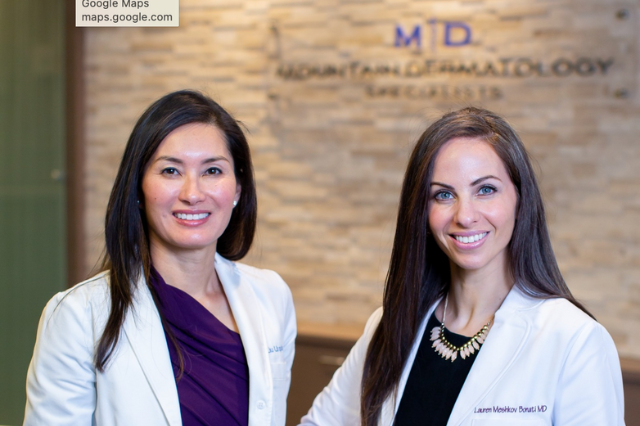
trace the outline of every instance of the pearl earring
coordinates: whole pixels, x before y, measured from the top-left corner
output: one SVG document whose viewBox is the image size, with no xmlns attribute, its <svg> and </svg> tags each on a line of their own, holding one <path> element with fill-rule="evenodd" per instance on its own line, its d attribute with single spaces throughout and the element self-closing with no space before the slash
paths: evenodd
<svg viewBox="0 0 640 426">
<path fill-rule="evenodd" d="M 235 200 L 233 202 L 233 207 L 236 207 L 238 202 L 239 201 Z"/>
</svg>

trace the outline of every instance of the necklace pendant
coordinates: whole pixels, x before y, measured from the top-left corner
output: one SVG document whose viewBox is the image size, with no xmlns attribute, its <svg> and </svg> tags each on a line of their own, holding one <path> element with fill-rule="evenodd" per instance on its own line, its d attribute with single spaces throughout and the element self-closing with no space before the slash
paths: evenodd
<svg viewBox="0 0 640 426">
<path fill-rule="evenodd" d="M 431 331 L 430 340 L 433 342 L 432 347 L 443 359 L 453 362 L 457 359 L 459 354 L 462 359 L 466 359 L 479 350 L 485 339 L 491 325 L 491 321 L 490 321 L 468 341 L 463 345 L 458 347 L 450 343 L 446 338 L 444 334 L 445 326 L 445 318 L 448 299 L 448 295 L 446 296 L 443 317 L 440 326 L 435 326 Z"/>
</svg>

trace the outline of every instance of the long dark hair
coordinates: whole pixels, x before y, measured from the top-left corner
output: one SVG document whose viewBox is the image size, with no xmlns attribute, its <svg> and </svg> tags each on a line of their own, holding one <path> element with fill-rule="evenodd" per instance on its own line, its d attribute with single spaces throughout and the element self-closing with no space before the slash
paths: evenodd
<svg viewBox="0 0 640 426">
<path fill-rule="evenodd" d="M 586 309 L 574 299 L 559 270 L 552 248 L 546 223 L 544 208 L 534 171 L 525 148 L 518 135 L 504 119 L 487 110 L 470 107 L 446 114 L 430 126 L 419 138 L 410 158 L 401 193 L 395 237 L 383 297 L 383 315 L 369 345 L 365 361 L 361 389 L 361 426 L 377 425 L 383 403 L 395 390 L 420 325 L 429 308 L 448 291 L 450 284 L 450 262 L 429 232 L 428 207 L 430 185 L 436 156 L 443 145 L 454 138 L 479 138 L 491 145 L 504 164 L 517 191 L 516 222 L 508 248 L 509 264 L 517 286 L 526 294 L 538 299 L 565 298 L 587 313 Z"/>
<path fill-rule="evenodd" d="M 253 171 L 249 147 L 243 132 L 235 119 L 212 99 L 198 92 L 183 90 L 167 94 L 155 102 L 142 114 L 133 129 L 124 152 L 110 197 L 105 218 L 105 233 L 106 245 L 102 268 L 108 270 L 111 305 L 109 316 L 97 346 L 94 363 L 97 369 L 103 371 L 118 343 L 121 331 L 127 312 L 131 309 L 136 285 L 143 273 L 148 286 L 151 267 L 147 225 L 144 214 L 137 205 L 142 196 L 141 184 L 144 171 L 146 166 L 163 140 L 174 130 L 181 126 L 192 123 L 210 124 L 220 129 L 225 136 L 228 149 L 233 159 L 235 176 L 241 187 L 241 194 L 237 205 L 233 210 L 229 224 L 217 242 L 217 252 L 229 260 L 238 260 L 244 257 L 252 244 L 256 226 L 257 204 Z M 156 301 L 155 291 L 149 287 Z"/>
</svg>

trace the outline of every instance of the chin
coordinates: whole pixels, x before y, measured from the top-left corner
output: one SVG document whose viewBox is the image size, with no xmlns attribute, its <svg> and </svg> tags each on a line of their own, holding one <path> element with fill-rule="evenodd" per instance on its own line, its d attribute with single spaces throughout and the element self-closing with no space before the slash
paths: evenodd
<svg viewBox="0 0 640 426">
<path fill-rule="evenodd" d="M 211 246 L 216 246 L 216 240 L 211 241 L 193 240 L 184 240 L 182 241 L 175 241 L 172 245 L 175 249 L 180 250 L 200 250 L 205 249 Z"/>
<path fill-rule="evenodd" d="M 487 266 L 490 262 L 486 260 L 482 259 L 451 259 L 452 263 L 456 265 L 459 269 L 471 271 L 481 269 Z"/>
</svg>

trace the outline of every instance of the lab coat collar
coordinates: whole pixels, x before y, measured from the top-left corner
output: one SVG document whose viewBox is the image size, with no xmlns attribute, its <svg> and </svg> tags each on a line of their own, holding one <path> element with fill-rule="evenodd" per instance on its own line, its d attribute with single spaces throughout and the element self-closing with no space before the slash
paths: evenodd
<svg viewBox="0 0 640 426">
<path fill-rule="evenodd" d="M 482 399 L 498 382 L 507 371 L 522 349 L 530 332 L 531 325 L 521 313 L 543 302 L 542 301 L 528 297 L 515 285 L 508 294 L 499 310 L 495 314 L 494 323 L 486 339 L 462 388 L 455 404 L 447 425 L 452 426 L 460 425 L 479 403 Z"/>
<path fill-rule="evenodd" d="M 241 274 L 236 264 L 216 254 L 215 267 L 235 319 L 243 344 L 250 373 L 249 388 L 249 426 L 267 423 L 271 417 L 272 405 L 266 402 L 272 401 L 272 378 L 272 374 L 268 356 L 268 348 L 264 328 L 264 322 L 261 317 L 258 297 L 249 283 L 242 283 L 248 278 L 245 274 Z M 258 412 L 255 407 L 261 407 Z"/>
<path fill-rule="evenodd" d="M 165 335 L 157 308 L 143 274 L 137 284 L 132 311 L 127 316 L 123 325 L 124 334 L 136 357 L 161 408 L 170 426 L 182 426 L 180 407 L 176 384 Z"/>
<path fill-rule="evenodd" d="M 266 402 L 272 401 L 272 374 L 268 356 L 268 350 L 258 297 L 249 283 L 242 283 L 249 278 L 240 273 L 236 264 L 216 254 L 215 261 L 215 268 L 235 319 L 243 344 L 250 373 L 249 388 L 249 426 L 267 423 L 271 417 L 272 405 Z M 137 286 L 133 313 L 127 316 L 123 326 L 124 332 L 165 415 L 170 426 L 182 426 L 178 394 L 165 335 L 158 311 L 143 276 Z"/>
<path fill-rule="evenodd" d="M 518 287 L 514 285 L 498 310 L 495 315 L 494 323 L 478 355 L 453 408 L 447 426 L 456 426 L 460 425 L 480 401 L 496 384 L 520 352 L 530 332 L 530 325 L 524 313 L 542 303 L 543 300 L 532 298 L 523 293 Z M 428 320 L 442 299 L 439 299 L 430 307 L 419 328 L 417 336 L 407 360 L 397 389 L 383 404 L 379 425 L 391 425 L 394 420 L 405 386 L 422 339 L 424 335 Z"/>
</svg>

